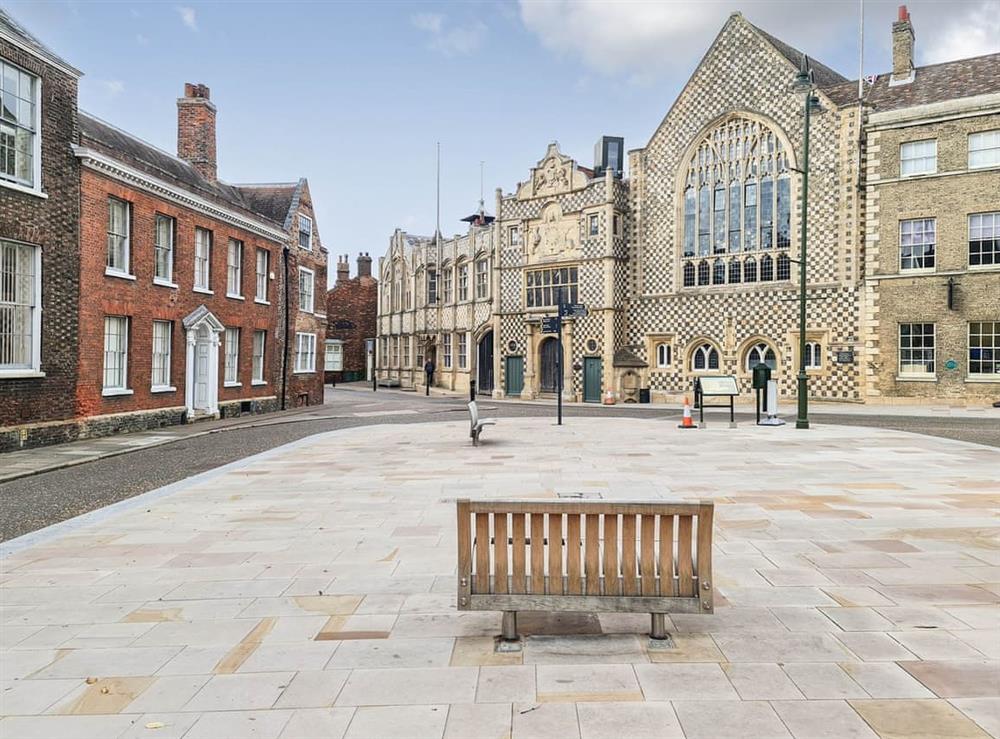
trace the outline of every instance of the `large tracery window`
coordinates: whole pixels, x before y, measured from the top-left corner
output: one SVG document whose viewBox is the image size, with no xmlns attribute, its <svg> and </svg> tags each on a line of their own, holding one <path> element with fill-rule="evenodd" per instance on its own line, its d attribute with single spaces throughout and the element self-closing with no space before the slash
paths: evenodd
<svg viewBox="0 0 1000 739">
<path fill-rule="evenodd" d="M 760 121 L 737 117 L 726 120 L 709 133 L 697 147 L 681 174 L 684 182 L 683 203 L 682 273 L 684 287 L 751 282 L 771 282 L 791 279 L 787 251 L 791 246 L 791 167 L 788 150 L 781 136 Z M 779 252 L 760 260 L 759 273 L 757 260 L 750 257 L 741 269 L 731 263 L 727 270 L 721 270 L 717 261 L 709 279 L 709 265 L 702 259 L 716 255 L 765 251 Z"/>
</svg>

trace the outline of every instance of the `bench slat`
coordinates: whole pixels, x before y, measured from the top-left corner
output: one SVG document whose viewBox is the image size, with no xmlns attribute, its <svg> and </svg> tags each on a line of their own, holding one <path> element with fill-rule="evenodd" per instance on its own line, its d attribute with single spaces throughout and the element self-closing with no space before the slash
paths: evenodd
<svg viewBox="0 0 1000 739">
<path fill-rule="evenodd" d="M 692 554 L 692 532 L 693 516 L 679 516 L 678 564 L 678 595 L 683 596 L 694 596 Z"/>
<path fill-rule="evenodd" d="M 640 554 L 641 593 L 645 596 L 656 596 L 655 565 L 655 515 L 649 514 L 640 517 L 640 531 L 641 535 Z"/>
<path fill-rule="evenodd" d="M 459 501 L 457 507 L 458 562 L 457 572 L 458 576 L 458 592 L 460 598 L 466 598 L 466 604 L 471 591 L 471 585 L 470 578 L 472 570 L 472 521 L 468 501 Z"/>
<path fill-rule="evenodd" d="M 493 593 L 509 593 L 508 566 L 508 515 L 504 513 L 498 513 L 493 515 L 494 535 L 494 580 Z"/>
<path fill-rule="evenodd" d="M 621 565 L 623 581 L 623 595 L 637 595 L 639 591 L 637 579 L 636 558 L 636 516 L 632 514 L 627 514 L 622 516 L 622 550 Z"/>
<path fill-rule="evenodd" d="M 582 594 L 581 547 L 581 523 L 579 514 L 569 514 L 567 518 L 566 548 L 567 554 L 567 593 L 574 595 Z"/>
<path fill-rule="evenodd" d="M 603 516 L 604 528 L 604 563 L 603 567 L 604 575 L 604 594 L 614 596 L 621 595 L 621 583 L 619 573 L 618 524 L 618 515 L 606 514 Z"/>
<path fill-rule="evenodd" d="M 531 513 L 530 517 L 531 535 L 531 581 L 530 592 L 536 594 L 544 594 L 545 590 L 544 586 L 545 580 L 544 515 L 539 513 Z"/>
<path fill-rule="evenodd" d="M 664 596 L 675 596 L 674 559 L 674 545 L 675 517 L 671 515 L 660 515 L 659 582 L 659 595 Z"/>
<path fill-rule="evenodd" d="M 554 512 L 560 514 L 576 513 L 617 514 L 648 514 L 697 515 L 700 509 L 700 503 L 662 501 L 652 502 L 645 501 L 613 500 L 604 501 L 576 500 L 490 500 L 470 500 L 470 508 L 472 512 L 490 512 L 547 513 Z"/>
<path fill-rule="evenodd" d="M 475 592 L 485 594 L 490 592 L 490 550 L 489 513 L 477 513 L 475 516 L 476 526 L 475 549 L 476 570 L 475 577 Z"/>
<path fill-rule="evenodd" d="M 526 514 L 519 514 L 515 513 L 512 517 L 512 583 L 511 592 L 516 593 L 526 593 L 525 572 L 526 561 L 525 522 Z"/>
<path fill-rule="evenodd" d="M 601 580 L 600 575 L 600 547 L 599 528 L 601 515 L 597 514 L 585 515 L 585 556 L 586 590 L 587 595 L 600 595 Z"/>
<path fill-rule="evenodd" d="M 562 537 L 562 515 L 558 513 L 548 513 L 548 594 L 563 595 L 563 563 L 562 558 L 563 554 Z"/>
</svg>

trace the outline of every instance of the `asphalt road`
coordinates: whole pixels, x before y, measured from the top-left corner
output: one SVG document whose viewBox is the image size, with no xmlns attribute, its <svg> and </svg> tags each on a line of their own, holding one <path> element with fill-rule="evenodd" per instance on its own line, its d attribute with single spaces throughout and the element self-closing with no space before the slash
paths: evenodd
<svg viewBox="0 0 1000 739">
<path fill-rule="evenodd" d="M 285 418 L 276 415 L 255 417 L 244 424 L 211 434 L 19 479 L 0 485 L 0 542 L 194 475 L 319 432 L 390 423 L 423 423 L 468 418 L 464 402 L 455 398 L 431 398 L 400 392 L 365 393 L 354 390 L 333 391 L 326 406 Z M 894 429 L 1000 447 L 1000 424 L 994 419 L 814 414 L 812 422 Z M 585 407 L 575 406 L 564 408 L 565 419 L 586 416 L 619 416 L 677 420 L 679 411 L 648 406 Z M 495 403 L 483 400 L 482 411 L 492 417 L 555 417 L 555 407 L 535 404 Z M 723 411 L 714 411 L 709 417 L 721 426 L 727 422 Z M 737 413 L 738 421 L 752 421 L 752 414 Z"/>
</svg>

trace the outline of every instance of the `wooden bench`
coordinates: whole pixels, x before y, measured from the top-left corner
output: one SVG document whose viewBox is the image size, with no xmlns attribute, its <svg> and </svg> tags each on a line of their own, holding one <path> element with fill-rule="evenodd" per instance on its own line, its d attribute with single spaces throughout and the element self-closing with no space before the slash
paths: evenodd
<svg viewBox="0 0 1000 739">
<path fill-rule="evenodd" d="M 457 501 L 458 567 L 457 610 L 498 610 L 503 612 L 502 640 L 517 642 L 516 611 L 650 612 L 652 639 L 667 639 L 664 614 L 672 612 L 709 614 L 713 612 L 712 560 L 711 556 L 714 504 L 708 500 L 699 503 L 667 502 L 518 500 L 462 500 Z"/>
<path fill-rule="evenodd" d="M 483 428 L 488 425 L 496 425 L 496 419 L 487 418 L 485 419 L 480 418 L 476 401 L 469 401 L 468 406 L 470 414 L 471 427 L 470 428 L 470 435 L 473 441 L 473 446 L 478 446 L 479 437 Z"/>
</svg>

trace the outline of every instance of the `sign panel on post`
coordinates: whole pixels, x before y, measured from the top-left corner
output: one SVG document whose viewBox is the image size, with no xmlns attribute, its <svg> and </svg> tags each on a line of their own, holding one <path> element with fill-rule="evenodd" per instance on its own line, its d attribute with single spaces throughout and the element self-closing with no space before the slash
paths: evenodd
<svg viewBox="0 0 1000 739">
<path fill-rule="evenodd" d="M 541 329 L 542 333 L 558 333 L 560 326 L 560 317 L 543 317 L 541 320 Z"/>
<path fill-rule="evenodd" d="M 572 318 L 583 317 L 587 316 L 587 309 L 585 305 L 580 303 L 572 304 L 560 304 L 560 315 L 564 317 L 568 317 Z"/>
</svg>

